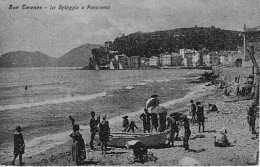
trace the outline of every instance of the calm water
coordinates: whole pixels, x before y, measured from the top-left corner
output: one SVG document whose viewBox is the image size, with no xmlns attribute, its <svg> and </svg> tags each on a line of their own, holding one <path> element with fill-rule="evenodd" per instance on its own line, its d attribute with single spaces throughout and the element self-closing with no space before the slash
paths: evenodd
<svg viewBox="0 0 260 167">
<path fill-rule="evenodd" d="M 135 85 L 143 85 L 149 82 L 157 82 L 177 79 L 188 73 L 188 70 L 134 70 L 112 71 L 89 71 L 77 70 L 69 68 L 11 68 L 9 69 L 0 69 L 0 110 L 11 109 L 18 109 L 22 107 L 33 105 L 39 105 L 51 103 L 61 103 L 63 98 L 66 101 L 74 101 L 80 98 L 92 99 L 91 95 L 96 96 L 94 95 L 100 96 L 104 95 L 102 93 L 121 88 L 131 89 Z M 28 90 L 25 90 L 25 86 L 27 86 Z"/>
</svg>

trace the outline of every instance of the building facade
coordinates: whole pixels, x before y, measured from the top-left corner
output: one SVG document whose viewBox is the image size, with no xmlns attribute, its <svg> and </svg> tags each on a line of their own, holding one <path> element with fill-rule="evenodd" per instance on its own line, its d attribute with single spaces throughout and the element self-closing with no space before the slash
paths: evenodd
<svg viewBox="0 0 260 167">
<path fill-rule="evenodd" d="M 165 67 L 171 66 L 171 62 L 172 64 L 171 59 L 171 54 L 167 53 L 163 53 L 159 55 L 159 58 L 160 66 Z"/>
<path fill-rule="evenodd" d="M 152 67 L 158 67 L 159 65 L 159 58 L 157 56 L 153 56 L 149 58 L 149 66 Z"/>
<path fill-rule="evenodd" d="M 130 69 L 139 69 L 140 65 L 140 56 L 134 56 L 130 57 Z"/>
<path fill-rule="evenodd" d="M 193 59 L 193 55 L 195 55 L 199 53 L 195 50 L 191 49 L 180 49 L 179 52 L 182 57 L 183 61 L 183 65 L 186 67 L 193 67 L 193 66 L 195 59 L 194 57 Z"/>
</svg>

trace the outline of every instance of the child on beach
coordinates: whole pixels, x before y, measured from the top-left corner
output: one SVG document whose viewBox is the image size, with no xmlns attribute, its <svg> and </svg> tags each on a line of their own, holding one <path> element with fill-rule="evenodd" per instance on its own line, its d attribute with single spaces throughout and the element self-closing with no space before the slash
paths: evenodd
<svg viewBox="0 0 260 167">
<path fill-rule="evenodd" d="M 16 129 L 17 132 L 14 133 L 14 158 L 12 162 L 12 165 L 15 165 L 15 161 L 19 154 L 19 158 L 20 166 L 21 166 L 25 164 L 26 163 L 22 162 L 22 154 L 24 154 L 25 145 L 23 137 L 23 134 L 21 133 L 22 129 L 20 126 L 17 126 Z"/>
<path fill-rule="evenodd" d="M 106 115 L 103 115 L 99 125 L 99 134 L 101 145 L 102 155 L 103 153 L 106 154 L 107 143 L 109 140 L 110 130 L 109 123 L 106 119 Z"/>
<path fill-rule="evenodd" d="M 129 125 L 128 124 L 128 128 L 127 132 L 132 131 L 133 134 L 134 132 L 135 127 L 137 130 L 138 128 L 135 123 L 134 121 L 131 121 Z"/>
</svg>

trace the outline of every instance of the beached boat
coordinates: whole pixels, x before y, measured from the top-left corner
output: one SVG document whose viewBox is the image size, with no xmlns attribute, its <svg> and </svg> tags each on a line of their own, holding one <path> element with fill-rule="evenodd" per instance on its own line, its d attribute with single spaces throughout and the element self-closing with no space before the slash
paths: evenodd
<svg viewBox="0 0 260 167">
<path fill-rule="evenodd" d="M 140 141 L 148 147 L 152 147 L 162 145 L 166 143 L 167 137 L 167 132 L 149 133 L 136 133 L 118 132 L 112 132 L 110 138 L 109 142 L 107 143 L 109 147 L 112 147 L 121 148 L 125 147 L 127 142 L 133 140 L 138 140 Z M 98 140 L 97 142 L 99 142 Z"/>
</svg>

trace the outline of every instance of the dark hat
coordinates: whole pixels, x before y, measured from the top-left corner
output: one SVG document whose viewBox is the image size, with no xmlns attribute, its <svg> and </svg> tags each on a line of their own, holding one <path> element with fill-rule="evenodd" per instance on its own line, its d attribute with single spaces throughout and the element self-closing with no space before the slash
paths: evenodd
<svg viewBox="0 0 260 167">
<path fill-rule="evenodd" d="M 89 112 L 92 114 L 95 114 L 95 112 L 93 111 Z"/>
<path fill-rule="evenodd" d="M 123 118 L 128 118 L 127 114 L 126 116 L 122 117 Z"/>
<path fill-rule="evenodd" d="M 16 126 L 16 130 L 19 132 L 23 131 L 22 130 L 21 126 Z"/>
</svg>

